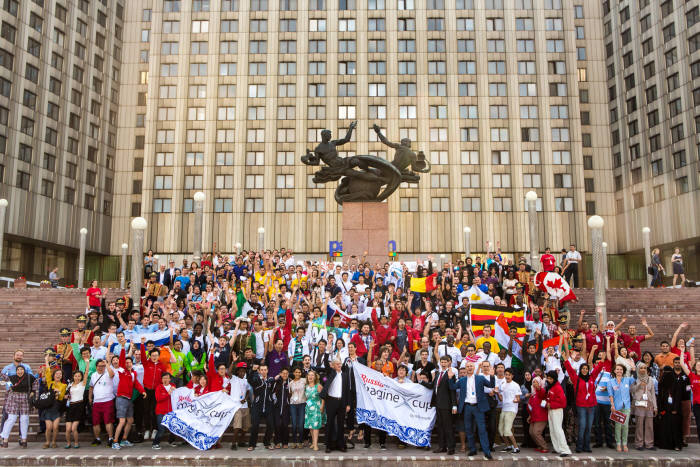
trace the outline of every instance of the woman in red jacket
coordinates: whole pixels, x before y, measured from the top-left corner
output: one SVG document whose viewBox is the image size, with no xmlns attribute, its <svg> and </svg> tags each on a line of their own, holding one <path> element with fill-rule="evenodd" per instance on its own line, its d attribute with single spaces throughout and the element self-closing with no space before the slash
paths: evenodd
<svg viewBox="0 0 700 467">
<path fill-rule="evenodd" d="M 548 418 L 550 435 L 554 451 L 559 453 L 560 457 L 567 457 L 571 455 L 562 426 L 563 418 L 563 412 L 567 405 L 566 397 L 563 389 L 558 380 L 558 375 L 556 371 L 549 371 L 546 376 L 547 380 L 546 408 L 548 409 Z"/>
<path fill-rule="evenodd" d="M 168 413 L 172 411 L 171 393 L 175 390 L 175 386 L 170 384 L 170 373 L 161 373 L 161 383 L 156 387 L 155 392 L 156 407 L 155 408 L 156 419 L 158 427 L 156 435 L 153 438 L 152 445 L 152 449 L 156 450 L 160 450 L 160 440 L 166 429 L 162 422 L 163 417 Z M 171 435 L 171 445 L 173 445 L 173 439 Z"/>
<path fill-rule="evenodd" d="M 547 444 L 543 436 L 543 432 L 547 424 L 548 416 L 548 412 L 546 408 L 546 393 L 544 389 L 544 383 L 541 378 L 537 377 L 532 379 L 532 392 L 527 404 L 529 415 L 529 433 L 531 438 L 537 445 L 536 451 L 543 453 L 548 453 Z"/>
<path fill-rule="evenodd" d="M 590 446 L 590 436 L 597 399 L 595 392 L 596 386 L 595 382 L 598 375 L 603 370 L 603 362 L 599 362 L 591 372 L 587 363 L 583 363 L 580 367 L 578 375 L 568 360 L 563 363 L 575 390 L 575 404 L 577 409 L 579 429 L 576 444 L 576 452 L 592 452 Z"/>
</svg>

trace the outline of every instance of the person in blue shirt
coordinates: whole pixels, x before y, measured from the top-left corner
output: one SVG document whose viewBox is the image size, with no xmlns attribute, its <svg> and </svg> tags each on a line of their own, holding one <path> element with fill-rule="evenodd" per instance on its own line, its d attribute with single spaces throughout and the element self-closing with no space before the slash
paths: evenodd
<svg viewBox="0 0 700 467">
<path fill-rule="evenodd" d="M 176 271 L 177 277 L 176 275 L 175 281 L 179 281 L 182 289 L 186 291 L 191 282 L 189 276 L 186 276 L 182 274 L 178 274 L 179 272 L 180 271 Z"/>
<path fill-rule="evenodd" d="M 158 324 L 150 324 L 150 319 L 149 315 L 145 315 L 142 319 L 140 324 L 134 325 L 134 332 L 137 334 L 147 333 L 154 332 L 158 330 Z"/>
<path fill-rule="evenodd" d="M 625 367 L 620 364 L 616 364 L 614 368 L 614 377 L 607 382 L 607 389 L 611 406 L 615 410 L 620 412 L 626 415 L 624 423 L 615 422 L 615 432 L 616 450 L 619 452 L 623 451 L 628 453 L 627 441 L 628 437 L 629 417 L 631 409 L 631 402 L 630 389 L 635 380 L 631 377 L 624 377 Z"/>
<path fill-rule="evenodd" d="M 7 365 L 2 369 L 0 373 L 8 377 L 16 375 L 16 371 L 18 366 L 23 366 L 28 374 L 33 374 L 29 365 L 23 362 L 24 352 L 21 350 L 15 350 L 13 358 L 13 362 Z M 8 388 L 10 387 L 10 383 L 8 383 Z"/>
</svg>

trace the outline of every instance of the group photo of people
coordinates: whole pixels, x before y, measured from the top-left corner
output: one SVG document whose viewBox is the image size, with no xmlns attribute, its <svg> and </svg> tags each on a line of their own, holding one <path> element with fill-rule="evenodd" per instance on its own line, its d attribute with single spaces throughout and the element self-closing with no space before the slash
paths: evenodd
<svg viewBox="0 0 700 467">
<path fill-rule="evenodd" d="M 86 291 L 84 308 L 76 309 L 74 325 L 56 330 L 56 342 L 47 342 L 43 365 L 34 369 L 26 363 L 21 341 L 0 374 L 5 389 L 0 444 L 5 449 L 15 437 L 22 448 L 75 450 L 90 432 L 91 445 L 120 450 L 148 442 L 155 451 L 187 445 L 164 426 L 163 418 L 173 410 L 171 393 L 186 385 L 199 397 L 217 391 L 242 399 L 226 433 L 211 449 L 345 451 L 369 448 L 431 451 L 436 453 L 480 455 L 489 460 L 498 452 L 518 455 L 524 449 L 566 458 L 574 453 L 681 450 L 688 446 L 692 419 L 700 426 L 700 373 L 690 323 L 680 321 L 672 338 L 650 346 L 655 331 L 643 316 L 625 316 L 603 322 L 602 310 L 574 310 L 575 300 L 558 299 L 534 283 L 539 271 L 560 275 L 565 284 L 578 285 L 580 255 L 573 244 L 557 258 L 548 248 L 537 264 L 494 251 L 454 263 L 429 257 L 410 262 L 372 264 L 357 256 L 335 261 L 302 259 L 289 250 L 238 251 L 227 256 L 214 251 L 198 261 L 160 259 L 150 250 L 144 259 L 141 297 L 126 292 L 114 299 L 94 280 Z M 358 385 L 352 374 L 354 365 L 364 365 L 403 385 L 418 384 L 430 390 L 435 416 L 429 448 L 415 446 L 358 420 Z M 518 311 L 522 321 L 508 323 L 504 331 L 497 322 L 477 322 L 471 310 L 484 309 Z M 29 435 L 31 413 L 38 413 L 40 438 Z"/>
</svg>

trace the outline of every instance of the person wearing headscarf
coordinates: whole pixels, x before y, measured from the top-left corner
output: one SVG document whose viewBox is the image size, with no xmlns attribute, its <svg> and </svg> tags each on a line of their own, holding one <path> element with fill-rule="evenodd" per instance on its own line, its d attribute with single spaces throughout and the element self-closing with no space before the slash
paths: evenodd
<svg viewBox="0 0 700 467">
<path fill-rule="evenodd" d="M 654 431 L 655 435 L 655 445 L 659 448 L 680 451 L 682 448 L 682 427 L 681 404 L 683 389 L 679 385 L 673 371 L 672 367 L 666 365 L 661 372 L 659 383 L 657 398 L 657 408 L 658 414 Z"/>
<path fill-rule="evenodd" d="M 567 457 L 571 454 L 562 425 L 563 419 L 563 413 L 566 406 L 567 402 L 564 390 L 558 380 L 558 375 L 556 371 L 548 371 L 547 376 L 546 407 L 548 410 L 548 417 L 550 436 L 552 441 L 553 449 L 562 457 Z"/>
<path fill-rule="evenodd" d="M 653 446 L 654 440 L 654 432 L 653 425 L 657 410 L 654 379 L 649 376 L 646 364 L 642 363 L 637 366 L 637 378 L 631 389 L 632 393 L 633 405 L 632 413 L 635 417 L 636 422 L 635 431 L 635 448 L 640 451 L 646 449 L 653 450 L 657 449 Z"/>
<path fill-rule="evenodd" d="M 529 430 L 529 434 L 536 446 L 535 450 L 541 453 L 548 453 L 549 451 L 543 433 L 546 427 L 548 418 L 548 413 L 546 407 L 546 399 L 545 384 L 543 379 L 539 377 L 534 377 L 531 382 L 531 393 L 527 403 Z"/>
</svg>

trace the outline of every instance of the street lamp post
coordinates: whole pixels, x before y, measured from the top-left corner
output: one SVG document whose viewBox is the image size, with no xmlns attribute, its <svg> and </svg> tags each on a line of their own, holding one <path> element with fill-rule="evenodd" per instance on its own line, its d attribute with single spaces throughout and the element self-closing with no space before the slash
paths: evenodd
<svg viewBox="0 0 700 467">
<path fill-rule="evenodd" d="M 2 197 L 0 200 L 0 269 L 2 269 L 3 247 L 4 238 L 5 224 L 6 209 L 8 205 L 8 201 Z"/>
<path fill-rule="evenodd" d="M 525 194 L 527 205 L 528 217 L 530 244 L 530 263 L 533 268 L 535 268 L 538 260 L 538 238 L 536 206 L 537 194 L 535 191 L 529 191 Z"/>
<path fill-rule="evenodd" d="M 143 279 L 143 254 L 145 230 L 147 227 L 147 221 L 142 217 L 136 217 L 131 221 L 132 233 L 132 268 L 130 286 L 131 297 L 133 301 L 133 310 L 140 311 L 141 287 Z"/>
<path fill-rule="evenodd" d="M 202 258 L 203 228 L 203 216 L 204 202 L 206 198 L 205 194 L 201 191 L 195 193 L 193 197 L 194 199 L 194 246 L 193 251 L 194 261 L 199 264 Z"/>
<path fill-rule="evenodd" d="M 264 227 L 259 227 L 257 231 L 258 233 L 258 248 L 259 252 L 262 252 L 264 248 L 264 243 L 265 231 Z"/>
<path fill-rule="evenodd" d="M 87 228 L 84 227 L 79 230 L 80 237 L 79 244 L 79 259 L 78 282 L 78 288 L 83 290 L 84 286 L 84 278 L 85 260 L 86 238 L 88 232 Z"/>
<path fill-rule="evenodd" d="M 602 242 L 601 246 L 602 246 L 603 263 L 604 281 L 604 286 L 606 290 L 609 288 L 608 269 L 608 265 L 607 250 L 608 246 L 607 242 Z"/>
<path fill-rule="evenodd" d="M 651 254 L 650 233 L 651 229 L 648 227 L 643 227 L 642 230 L 643 245 L 644 249 L 646 270 L 651 266 Z M 650 287 L 653 276 L 647 274 L 647 286 Z"/>
<path fill-rule="evenodd" d="M 470 241 L 471 231 L 470 227 L 466 226 L 465 228 L 464 226 L 464 242 L 465 258 L 465 262 L 466 264 L 466 259 L 470 257 Z"/>
<path fill-rule="evenodd" d="M 593 266 L 594 292 L 594 297 L 596 312 L 600 311 L 598 315 L 600 320 L 598 326 L 603 326 L 607 321 L 605 280 L 603 250 L 602 245 L 604 220 L 601 216 L 593 215 L 588 220 L 588 225 L 591 230 L 591 242 Z"/>
<path fill-rule="evenodd" d="M 124 242 L 121 246 L 122 250 L 121 266 L 120 277 L 120 288 L 123 289 L 126 287 L 126 274 L 127 262 L 128 244 Z"/>
</svg>

